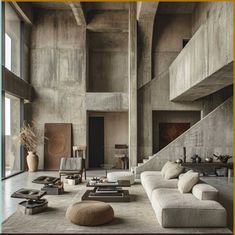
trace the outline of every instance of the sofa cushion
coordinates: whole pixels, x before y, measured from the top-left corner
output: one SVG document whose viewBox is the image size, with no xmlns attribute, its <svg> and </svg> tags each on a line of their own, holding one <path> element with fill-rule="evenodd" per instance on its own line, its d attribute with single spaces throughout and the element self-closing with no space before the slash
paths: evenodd
<svg viewBox="0 0 235 235">
<path fill-rule="evenodd" d="M 163 166 L 161 170 L 161 174 L 164 179 L 166 171 L 172 164 L 175 164 L 173 162 L 169 161 L 167 161 L 164 166 Z"/>
<path fill-rule="evenodd" d="M 193 187 L 199 180 L 199 174 L 196 172 L 188 172 L 186 173 L 179 179 L 178 184 L 178 190 L 182 193 L 187 193 L 191 191 Z"/>
<path fill-rule="evenodd" d="M 161 188 L 159 189 L 155 189 L 152 193 L 151 203 L 156 215 L 159 222 L 163 227 L 200 227 L 226 227 L 227 216 L 226 211 L 218 202 L 209 200 L 198 200 L 194 195 L 190 193 L 182 194 L 176 189 Z"/>
<path fill-rule="evenodd" d="M 178 178 L 180 179 L 185 173 L 181 173 Z M 193 170 L 188 170 L 190 171 L 186 171 L 189 172 L 193 172 Z"/>
<path fill-rule="evenodd" d="M 183 172 L 184 169 L 185 168 L 180 165 L 176 163 L 173 163 L 169 165 L 169 168 L 168 166 L 165 172 L 164 178 L 167 180 L 171 179 L 176 178 Z"/>
<path fill-rule="evenodd" d="M 197 184 L 193 187 L 192 192 L 194 196 L 200 200 L 217 200 L 218 194 L 218 190 L 212 186 L 204 183 L 200 183 L 198 184 Z"/>
<path fill-rule="evenodd" d="M 140 176 L 142 185 L 147 194 L 149 199 L 151 200 L 151 195 L 153 190 L 157 188 L 177 188 L 178 179 L 165 180 L 162 176 L 160 171 L 144 171 L 146 172 L 142 172 Z"/>
</svg>

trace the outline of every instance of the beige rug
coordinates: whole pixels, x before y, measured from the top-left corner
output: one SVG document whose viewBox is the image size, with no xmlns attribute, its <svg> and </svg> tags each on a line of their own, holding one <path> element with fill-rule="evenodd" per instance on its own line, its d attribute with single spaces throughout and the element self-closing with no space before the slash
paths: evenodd
<svg viewBox="0 0 235 235">
<path fill-rule="evenodd" d="M 117 233 L 182 233 L 190 234 L 201 233 L 207 233 L 211 234 L 218 233 L 230 233 L 229 229 L 211 229 L 207 228 L 201 229 L 164 229 L 158 223 L 153 210 L 145 192 L 144 191 L 140 183 L 134 185 L 129 189 L 130 193 L 134 199 L 133 201 L 126 203 L 111 203 L 115 213 L 115 218 L 113 222 L 109 224 L 95 227 L 88 227 L 75 225 L 66 220 L 65 215 L 66 210 L 71 203 L 79 201 L 86 189 L 85 182 L 81 185 L 75 186 L 65 186 L 66 194 L 55 196 L 49 196 L 44 197 L 48 199 L 49 205 L 48 203 L 49 208 L 44 212 L 32 216 L 26 215 L 22 215 L 18 210 L 6 220 L 3 222 L 2 227 L 3 233 L 110 233 L 108 234 Z"/>
</svg>

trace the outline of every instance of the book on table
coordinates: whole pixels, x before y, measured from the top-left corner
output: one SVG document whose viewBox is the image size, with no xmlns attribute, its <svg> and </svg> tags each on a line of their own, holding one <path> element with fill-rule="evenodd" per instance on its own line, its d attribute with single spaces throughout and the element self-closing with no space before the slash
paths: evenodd
<svg viewBox="0 0 235 235">
<path fill-rule="evenodd" d="M 119 187 L 99 187 L 95 189 L 96 193 L 116 193 L 120 191 L 122 189 Z"/>
<path fill-rule="evenodd" d="M 109 193 L 102 193 L 90 192 L 89 197 L 115 197 L 113 196 L 118 197 L 122 197 L 125 195 L 121 192 L 113 193 L 107 192 Z"/>
</svg>

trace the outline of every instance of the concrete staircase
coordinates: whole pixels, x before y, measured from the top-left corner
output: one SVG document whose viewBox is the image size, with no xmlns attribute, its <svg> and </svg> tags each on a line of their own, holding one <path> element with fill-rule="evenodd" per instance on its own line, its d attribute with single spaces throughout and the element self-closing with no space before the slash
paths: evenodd
<svg viewBox="0 0 235 235">
<path fill-rule="evenodd" d="M 202 119 L 181 135 L 161 150 L 153 155 L 143 159 L 143 162 L 139 163 L 137 167 L 133 167 L 132 170 L 136 175 L 136 178 L 139 178 L 141 172 L 148 171 L 161 170 L 162 166 L 169 160 L 174 161 L 179 158 L 183 159 L 183 147 L 186 147 L 186 153 L 187 157 L 186 161 L 191 161 L 191 156 L 196 153 L 197 154 L 204 159 L 205 158 L 213 155 L 213 153 L 222 154 L 226 154 L 233 155 L 233 116 L 231 111 L 233 108 L 233 97 L 231 97 L 223 103 Z"/>
</svg>

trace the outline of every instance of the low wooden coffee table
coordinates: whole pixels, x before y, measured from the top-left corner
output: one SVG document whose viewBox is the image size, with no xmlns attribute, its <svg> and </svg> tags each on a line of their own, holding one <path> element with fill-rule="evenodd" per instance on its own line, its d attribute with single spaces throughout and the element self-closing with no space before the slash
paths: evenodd
<svg viewBox="0 0 235 235">
<path fill-rule="evenodd" d="M 129 187 L 131 186 L 129 180 L 119 180 L 121 181 L 113 182 L 107 182 L 103 183 L 99 182 L 92 184 L 89 182 L 87 183 L 87 187 L 93 187 L 93 189 L 91 190 L 87 190 L 82 197 L 82 200 L 93 200 L 107 202 L 129 202 L 130 200 L 129 190 L 123 190 L 122 187 Z"/>
</svg>

